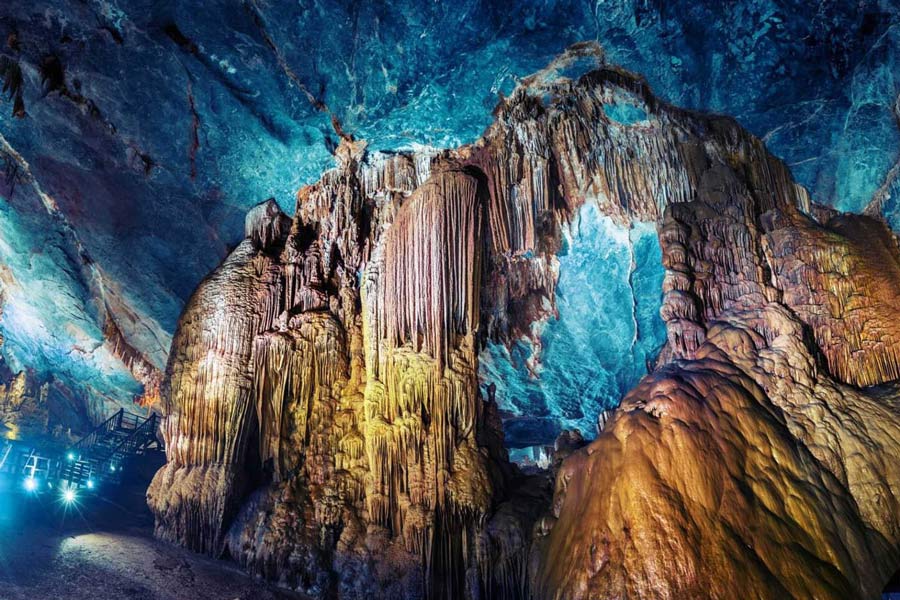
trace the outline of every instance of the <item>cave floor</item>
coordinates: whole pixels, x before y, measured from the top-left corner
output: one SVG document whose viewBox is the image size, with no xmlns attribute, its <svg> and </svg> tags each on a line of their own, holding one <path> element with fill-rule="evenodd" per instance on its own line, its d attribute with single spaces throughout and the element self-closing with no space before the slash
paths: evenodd
<svg viewBox="0 0 900 600">
<path fill-rule="evenodd" d="M 142 500 L 138 495 L 126 501 L 95 497 L 73 510 L 65 511 L 51 498 L 27 499 L 0 488 L 0 600 L 96 600 L 119 599 L 152 600 L 219 600 L 302 600 L 302 596 L 278 589 L 250 578 L 231 563 L 212 559 L 158 541 L 152 537 L 152 519 L 148 511 L 141 510 Z"/>
</svg>

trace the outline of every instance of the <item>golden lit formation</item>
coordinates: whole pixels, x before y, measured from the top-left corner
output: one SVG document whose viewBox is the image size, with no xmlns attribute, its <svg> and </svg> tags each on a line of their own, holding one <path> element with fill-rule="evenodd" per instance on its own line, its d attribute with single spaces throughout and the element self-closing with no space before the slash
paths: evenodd
<svg viewBox="0 0 900 600">
<path fill-rule="evenodd" d="M 336 168 L 299 192 L 293 221 L 270 200 L 248 213 L 244 242 L 200 285 L 182 315 L 162 386 L 168 461 L 147 492 L 158 536 L 213 555 L 228 554 L 254 573 L 319 597 L 450 598 L 727 598 L 734 587 L 745 597 L 844 598 L 876 594 L 900 561 L 900 407 L 893 382 L 900 373 L 900 249 L 883 222 L 819 207 L 793 181 L 787 168 L 733 120 L 684 111 L 657 100 L 641 78 L 605 63 L 576 82 L 553 73 L 594 49 L 581 45 L 546 71 L 528 79 L 497 109 L 495 122 L 475 144 L 444 152 L 366 154 L 364 142 L 342 141 Z M 478 378 L 478 354 L 487 339 L 510 344 L 524 337 L 537 345 L 531 325 L 554 315 L 562 228 L 588 202 L 623 226 L 639 221 L 656 223 L 666 272 L 661 313 L 669 337 L 655 365 L 614 414 L 603 413 L 598 438 L 586 446 L 574 435 L 562 436 L 551 464 L 555 492 L 545 478 L 522 474 L 507 461 L 496 400 Z"/>
</svg>

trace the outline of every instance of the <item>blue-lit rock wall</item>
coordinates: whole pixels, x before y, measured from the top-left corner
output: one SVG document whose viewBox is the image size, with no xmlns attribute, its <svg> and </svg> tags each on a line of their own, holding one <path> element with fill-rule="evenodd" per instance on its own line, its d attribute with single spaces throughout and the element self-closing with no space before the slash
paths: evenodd
<svg viewBox="0 0 900 600">
<path fill-rule="evenodd" d="M 656 230 L 652 224 L 638 223 L 628 229 L 601 215 L 594 204 L 585 204 L 564 237 L 564 245 L 559 257 L 559 279 L 556 294 L 557 316 L 535 324 L 540 340 L 539 349 L 525 339 L 508 349 L 503 344 L 489 344 L 479 358 L 481 384 L 496 386 L 495 396 L 504 418 L 504 431 L 507 445 L 516 448 L 551 445 L 562 429 L 577 429 L 588 439 L 596 436 L 598 415 L 604 410 L 616 407 L 621 399 L 647 371 L 666 338 L 666 331 L 659 314 L 662 283 L 664 273 Z"/>
<path fill-rule="evenodd" d="M 512 3 L 484 1 L 305 2 L 234 0 L 148 2 L 144 0 L 13 0 L 0 5 L 0 60 L 21 70 L 21 82 L 0 103 L 0 158 L 11 183 L 27 168 L 39 192 L 51 198 L 57 210 L 47 211 L 23 180 L 2 194 L 7 315 L 0 325 L 8 340 L 1 351 L 13 365 L 31 365 L 93 395 L 127 402 L 138 385 L 103 347 L 106 305 L 128 343 L 158 369 L 164 365 L 176 319 L 192 290 L 240 238 L 244 211 L 269 195 L 292 213 L 295 190 L 333 164 L 331 153 L 338 139 L 331 117 L 372 148 L 456 145 L 474 140 L 489 122 L 498 95 L 511 91 L 518 78 L 538 70 L 572 42 L 598 40 L 612 61 L 643 74 L 662 98 L 687 107 L 732 114 L 786 161 L 819 202 L 860 211 L 885 180 L 900 146 L 891 106 L 898 92 L 900 21 L 894 0 L 831 1 L 759 0 L 745 2 L 633 0 L 534 0 Z M 897 228 L 897 190 L 879 204 Z M 83 281 L 84 263 L 95 266 L 103 285 Z M 547 410 L 580 420 L 569 405 Z M 17 96 L 25 110 L 13 115 Z M 49 244 L 56 249 L 31 259 Z"/>
</svg>

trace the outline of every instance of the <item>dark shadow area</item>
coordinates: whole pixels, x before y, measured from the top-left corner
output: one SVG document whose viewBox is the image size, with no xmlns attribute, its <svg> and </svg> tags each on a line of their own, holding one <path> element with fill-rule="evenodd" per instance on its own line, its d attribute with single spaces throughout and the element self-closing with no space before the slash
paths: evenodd
<svg viewBox="0 0 900 600">
<path fill-rule="evenodd" d="M 883 591 L 882 600 L 900 600 L 900 569 L 898 569 L 890 580 L 886 585 Z"/>
<path fill-rule="evenodd" d="M 146 505 L 145 493 L 148 483 L 165 458 L 160 454 L 152 454 L 132 460 L 125 466 L 121 485 L 95 490 L 80 489 L 76 498 L 69 502 L 56 489 L 35 493 L 26 491 L 19 481 L 6 477 L 0 481 L 0 600 L 39 600 L 48 599 L 83 600 L 122 599 L 153 600 L 250 599 L 277 600 L 303 598 L 297 595 L 251 579 L 229 562 L 212 560 L 153 539 L 153 517 Z"/>
</svg>

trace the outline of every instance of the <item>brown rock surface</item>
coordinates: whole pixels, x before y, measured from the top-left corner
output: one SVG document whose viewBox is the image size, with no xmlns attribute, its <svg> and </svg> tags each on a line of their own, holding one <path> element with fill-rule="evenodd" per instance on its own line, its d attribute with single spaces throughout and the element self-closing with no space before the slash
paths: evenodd
<svg viewBox="0 0 900 600">
<path fill-rule="evenodd" d="M 319 597 L 548 598 L 646 597 L 872 597 L 892 574 L 900 558 L 900 410 L 892 382 L 898 375 L 900 252 L 885 225 L 864 217 L 833 215 L 811 203 L 784 166 L 730 119 L 688 113 L 657 101 L 641 79 L 604 63 L 575 82 L 546 72 L 528 80 L 498 107 L 496 121 L 479 142 L 456 150 L 424 155 L 366 154 L 364 143 L 344 141 L 338 151 L 338 167 L 298 193 L 296 217 L 290 221 L 269 201 L 247 216 L 247 238 L 200 286 L 180 320 L 163 386 L 169 459 L 147 492 L 158 536 L 213 554 L 226 552 L 253 572 Z M 477 354 L 486 337 L 510 343 L 553 312 L 562 226 L 587 202 L 621 223 L 657 222 L 666 273 L 662 314 L 669 336 L 656 367 L 608 419 L 598 439 L 561 463 L 552 506 L 539 478 L 522 478 L 505 460 L 495 402 L 477 386 Z M 607 108 L 630 105 L 642 118 L 620 123 Z"/>
<path fill-rule="evenodd" d="M 896 389 L 883 393 L 867 393 L 816 374 L 815 362 L 802 342 L 801 324 L 781 306 L 772 303 L 757 311 L 730 313 L 711 323 L 707 337 L 692 360 L 677 360 L 656 371 L 627 396 L 614 419 L 594 443 L 565 462 L 558 479 L 553 511 L 556 521 L 549 535 L 536 546 L 543 558 L 538 576 L 539 598 L 637 597 L 642 598 L 876 598 L 900 559 L 897 547 L 900 506 L 896 495 L 900 481 Z"/>
</svg>

